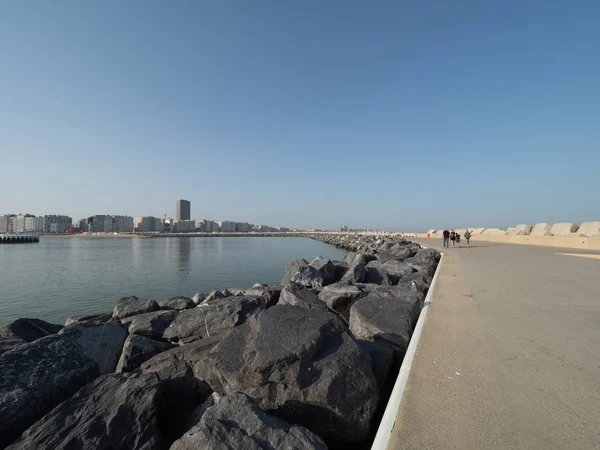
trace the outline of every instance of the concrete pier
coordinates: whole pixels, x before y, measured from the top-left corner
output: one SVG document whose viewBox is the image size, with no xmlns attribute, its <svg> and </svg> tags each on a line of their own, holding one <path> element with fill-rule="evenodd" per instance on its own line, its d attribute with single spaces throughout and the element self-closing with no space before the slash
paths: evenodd
<svg viewBox="0 0 600 450">
<path fill-rule="evenodd" d="M 444 259 L 404 394 L 388 449 L 596 449 L 600 448 L 600 311 L 600 283 L 596 280 L 600 269 L 600 252 L 492 243 L 475 240 L 471 249 L 444 249 Z M 424 245 L 441 249 L 441 239 L 415 239 Z"/>
<path fill-rule="evenodd" d="M 31 234 L 12 234 L 0 234 L 0 244 L 8 244 L 29 243 L 35 243 L 39 242 L 39 236 Z"/>
</svg>

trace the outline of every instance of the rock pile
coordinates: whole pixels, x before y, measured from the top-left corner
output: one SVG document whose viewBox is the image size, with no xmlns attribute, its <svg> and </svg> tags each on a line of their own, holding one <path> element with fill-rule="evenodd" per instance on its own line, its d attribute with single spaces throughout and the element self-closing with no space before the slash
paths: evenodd
<svg viewBox="0 0 600 450">
<path fill-rule="evenodd" d="M 377 426 L 376 409 L 387 402 L 387 393 L 404 355 L 441 255 L 404 239 L 350 235 L 319 235 L 314 238 L 350 251 L 342 262 L 320 257 L 289 262 L 280 285 L 270 287 L 259 282 L 245 291 L 233 289 L 165 299 L 121 298 L 111 313 L 68 318 L 65 327 L 34 319 L 19 319 L 0 327 L 0 448 L 17 449 L 52 448 L 126 449 L 275 448 L 313 449 L 366 447 Z"/>
</svg>

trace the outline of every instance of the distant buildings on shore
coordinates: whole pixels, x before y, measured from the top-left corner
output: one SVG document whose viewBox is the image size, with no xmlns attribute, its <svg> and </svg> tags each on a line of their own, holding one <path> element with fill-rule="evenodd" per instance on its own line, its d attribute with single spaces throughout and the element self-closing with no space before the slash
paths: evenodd
<svg viewBox="0 0 600 450">
<path fill-rule="evenodd" d="M 0 216 L 0 233 L 64 233 L 72 230 L 72 218 L 68 216 L 58 215 L 35 216 L 30 214 L 9 214 Z"/>
</svg>

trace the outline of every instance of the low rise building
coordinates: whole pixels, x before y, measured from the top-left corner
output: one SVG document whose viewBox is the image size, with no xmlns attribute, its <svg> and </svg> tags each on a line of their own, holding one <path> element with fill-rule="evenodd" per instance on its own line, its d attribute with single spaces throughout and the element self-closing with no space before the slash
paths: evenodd
<svg viewBox="0 0 600 450">
<path fill-rule="evenodd" d="M 135 232 L 164 232 L 164 224 L 162 219 L 150 216 L 146 216 L 142 217 L 135 217 L 133 226 Z"/>
<path fill-rule="evenodd" d="M 68 216 L 64 215 L 45 215 L 44 218 L 44 226 L 43 231 L 47 233 L 62 233 L 69 230 L 73 223 L 72 218 Z"/>
<path fill-rule="evenodd" d="M 180 220 L 174 222 L 172 231 L 176 233 L 184 233 L 191 232 L 195 231 L 195 221 L 193 220 Z"/>
</svg>

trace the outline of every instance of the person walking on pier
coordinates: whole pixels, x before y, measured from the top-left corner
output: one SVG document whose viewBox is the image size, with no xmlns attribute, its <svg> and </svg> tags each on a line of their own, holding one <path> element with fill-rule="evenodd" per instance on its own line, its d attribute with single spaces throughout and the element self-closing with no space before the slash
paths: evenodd
<svg viewBox="0 0 600 450">
<path fill-rule="evenodd" d="M 467 248 L 471 247 L 470 246 L 470 244 L 471 232 L 467 229 L 465 232 L 464 236 L 466 240 Z"/>
<path fill-rule="evenodd" d="M 456 234 L 454 230 L 450 233 L 450 237 L 452 248 L 455 248 L 455 244 Z"/>
<path fill-rule="evenodd" d="M 444 248 L 448 248 L 449 247 L 449 243 L 450 233 L 446 228 L 443 232 L 443 246 Z"/>
<path fill-rule="evenodd" d="M 456 244 L 457 244 L 459 248 L 461 248 L 460 237 L 460 235 L 457 231 L 456 233 Z"/>
</svg>

